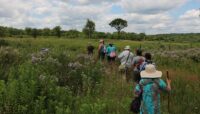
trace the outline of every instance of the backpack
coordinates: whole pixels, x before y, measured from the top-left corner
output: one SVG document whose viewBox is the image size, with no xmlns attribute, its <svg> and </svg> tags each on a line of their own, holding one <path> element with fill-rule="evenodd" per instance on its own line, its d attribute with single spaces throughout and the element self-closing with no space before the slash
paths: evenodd
<svg viewBox="0 0 200 114">
<path fill-rule="evenodd" d="M 136 66 L 137 70 L 133 72 L 134 77 L 134 81 L 138 83 L 139 83 L 140 79 L 141 81 L 140 71 L 140 67 L 144 61 L 145 60 L 141 57 L 140 57 Z"/>
<path fill-rule="evenodd" d="M 112 57 L 116 57 L 116 55 L 115 48 L 113 47 L 111 47 L 111 52 L 109 56 Z"/>
<path fill-rule="evenodd" d="M 135 97 L 137 98 L 133 99 L 130 105 L 130 111 L 134 113 L 139 113 L 140 111 L 141 101 L 141 97 Z"/>
<path fill-rule="evenodd" d="M 116 57 L 116 51 L 115 53 L 114 51 L 110 53 L 110 57 Z"/>
<path fill-rule="evenodd" d="M 139 72 L 140 72 L 140 68 L 144 61 L 145 60 L 141 57 L 140 57 L 136 67 Z"/>
<path fill-rule="evenodd" d="M 139 113 L 140 112 L 140 108 L 142 99 L 143 88 L 140 84 L 141 92 L 139 96 L 134 98 L 131 103 L 130 107 L 130 111 L 134 113 Z"/>
<path fill-rule="evenodd" d="M 139 67 L 139 72 L 140 72 L 144 70 L 145 70 L 146 65 L 151 64 L 152 64 L 154 63 L 150 60 L 145 60 Z"/>
<path fill-rule="evenodd" d="M 100 51 L 102 53 L 106 53 L 106 46 L 104 45 L 102 45 Z"/>
</svg>

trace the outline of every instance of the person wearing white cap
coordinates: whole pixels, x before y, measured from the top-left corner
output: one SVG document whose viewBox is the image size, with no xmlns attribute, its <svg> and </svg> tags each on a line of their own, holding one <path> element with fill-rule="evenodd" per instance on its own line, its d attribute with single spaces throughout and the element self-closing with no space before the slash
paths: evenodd
<svg viewBox="0 0 200 114">
<path fill-rule="evenodd" d="M 157 71 L 155 67 L 155 65 L 149 64 L 147 66 L 146 64 L 145 70 L 140 72 L 141 78 L 140 83 L 136 85 L 135 90 L 136 95 L 141 97 L 142 98 L 141 103 L 140 110 L 140 114 L 161 114 L 160 109 L 160 92 L 161 90 L 170 91 L 171 89 L 171 80 L 167 79 L 167 84 L 161 79 L 162 73 L 161 71 Z"/>
<path fill-rule="evenodd" d="M 129 45 L 127 45 L 126 47 L 125 45 L 124 51 L 119 54 L 118 57 L 119 58 L 121 63 L 119 67 L 119 70 L 125 70 L 126 72 L 126 80 L 129 81 L 129 76 L 130 78 L 129 74 L 131 71 L 132 61 L 134 56 L 132 52 L 129 50 L 131 50 Z"/>
</svg>

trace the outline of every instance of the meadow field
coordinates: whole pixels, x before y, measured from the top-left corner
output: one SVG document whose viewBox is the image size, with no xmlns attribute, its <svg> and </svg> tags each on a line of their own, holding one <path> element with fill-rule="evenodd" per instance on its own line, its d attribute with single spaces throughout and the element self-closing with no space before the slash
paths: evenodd
<svg viewBox="0 0 200 114">
<path fill-rule="evenodd" d="M 122 75 L 118 72 L 119 61 L 116 61 L 115 65 L 111 67 L 107 62 L 101 62 L 97 60 L 97 55 L 98 39 L 73 39 L 51 38 L 40 38 L 36 39 L 30 38 L 5 38 L 0 40 L 0 111 L 1 114 L 132 114 L 129 110 L 129 106 L 134 96 L 133 90 L 134 86 L 133 82 L 128 83 L 124 80 Z M 117 52 L 120 53 L 126 45 L 130 45 L 133 53 L 136 48 L 141 46 L 144 52 L 151 52 L 154 60 L 157 66 L 157 69 L 163 71 L 163 75 L 162 79 L 166 79 L 166 71 L 169 71 L 169 74 L 172 81 L 172 90 L 170 94 L 166 93 L 162 93 L 161 102 L 161 108 L 162 114 L 200 114 L 200 108 L 200 43 L 196 42 L 192 43 L 187 42 L 183 43 L 175 42 L 151 41 L 140 41 L 118 40 L 105 40 L 105 44 L 112 43 L 117 47 Z M 95 47 L 95 55 L 91 58 L 87 57 L 86 47 L 90 41 Z M 40 51 L 43 49 L 48 49 L 48 51 Z M 170 103 L 168 110 L 168 102 Z"/>
</svg>

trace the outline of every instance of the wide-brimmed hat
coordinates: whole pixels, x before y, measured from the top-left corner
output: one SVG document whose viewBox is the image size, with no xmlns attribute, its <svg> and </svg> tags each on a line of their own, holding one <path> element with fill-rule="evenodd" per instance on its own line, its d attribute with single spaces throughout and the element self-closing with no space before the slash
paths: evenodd
<svg viewBox="0 0 200 114">
<path fill-rule="evenodd" d="M 125 46 L 124 50 L 125 49 L 126 50 L 130 50 L 130 46 L 129 45 Z"/>
<path fill-rule="evenodd" d="M 157 71 L 155 67 L 156 66 L 152 64 L 148 64 L 148 66 L 147 64 L 144 71 L 141 71 L 140 76 L 141 74 L 141 78 L 158 78 L 162 77 L 162 72 L 161 71 Z"/>
</svg>

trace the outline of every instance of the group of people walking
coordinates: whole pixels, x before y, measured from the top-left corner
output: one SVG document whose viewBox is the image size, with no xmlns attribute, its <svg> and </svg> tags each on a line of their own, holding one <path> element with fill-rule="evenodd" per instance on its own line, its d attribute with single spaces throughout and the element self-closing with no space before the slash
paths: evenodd
<svg viewBox="0 0 200 114">
<path fill-rule="evenodd" d="M 98 51 L 98 59 L 102 61 L 103 61 L 106 57 L 108 62 L 112 62 L 115 61 L 117 55 L 116 52 L 116 48 L 113 43 L 109 43 L 108 45 L 105 45 L 104 40 L 100 40 L 99 42 Z M 90 42 L 89 45 L 87 47 L 88 54 L 89 56 L 93 55 L 94 46 L 90 45 L 92 44 Z"/>
<path fill-rule="evenodd" d="M 126 80 L 129 81 L 133 79 L 135 83 L 135 87 L 134 92 L 136 97 L 133 101 L 132 105 L 135 105 L 139 103 L 134 104 L 135 101 L 136 103 L 136 99 L 140 99 L 140 103 L 139 109 L 132 109 L 132 111 L 137 113 L 138 110 L 139 110 L 140 114 L 160 114 L 160 91 L 168 91 L 168 93 L 171 89 L 171 80 L 167 78 L 165 83 L 165 81 L 161 79 L 162 75 L 161 71 L 156 70 L 156 66 L 152 59 L 151 53 L 145 53 L 143 57 L 142 51 L 140 48 L 135 51 L 136 56 L 135 54 L 131 52 L 131 47 L 127 45 L 121 53 L 117 56 L 116 51 L 116 47 L 111 43 L 107 46 L 105 45 L 104 40 L 100 40 L 99 42 L 98 51 L 98 57 L 100 60 L 104 60 L 106 56 L 109 63 L 110 62 L 114 61 L 117 57 L 120 61 L 119 69 L 120 71 L 124 71 L 126 76 Z"/>
</svg>

